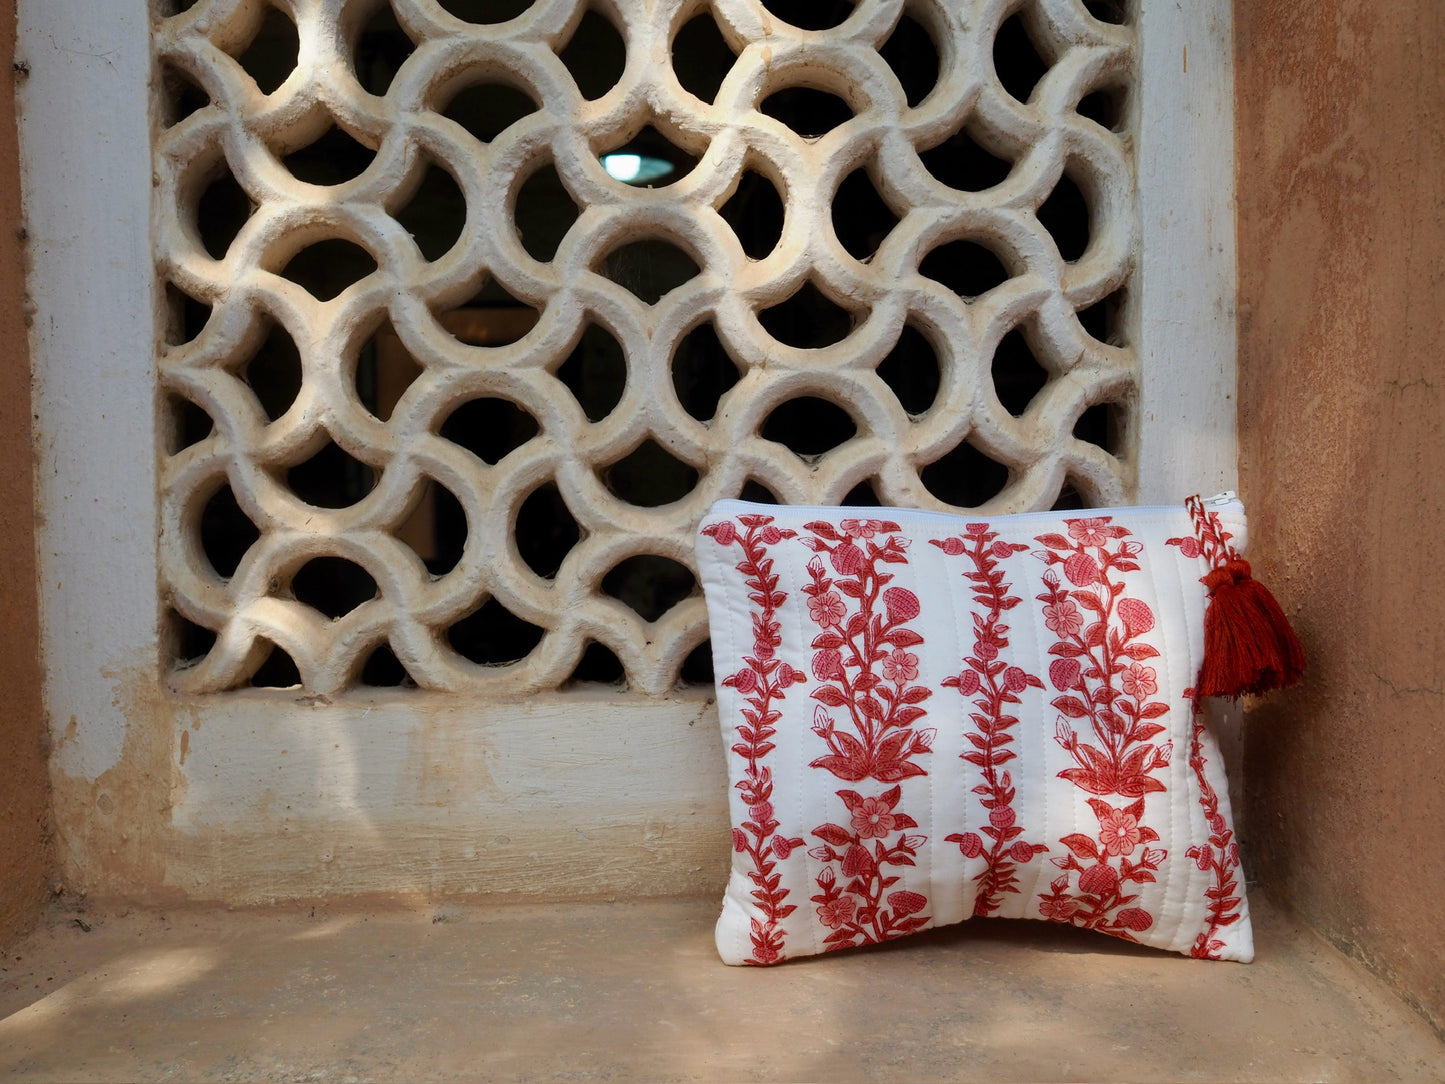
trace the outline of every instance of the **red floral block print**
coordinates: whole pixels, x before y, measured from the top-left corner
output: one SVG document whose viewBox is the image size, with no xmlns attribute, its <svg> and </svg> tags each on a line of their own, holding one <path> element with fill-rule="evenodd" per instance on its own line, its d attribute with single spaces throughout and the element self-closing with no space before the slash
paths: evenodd
<svg viewBox="0 0 1445 1084">
<path fill-rule="evenodd" d="M 915 758 L 930 753 L 935 731 L 913 726 L 927 713 L 919 706 L 933 691 L 919 683 L 919 656 L 909 649 L 923 643 L 923 637 L 908 625 L 922 612 L 918 596 L 908 588 L 889 586 L 894 577 L 885 566 L 907 564 L 907 541 L 897 535 L 899 524 L 881 520 L 842 519 L 837 526 L 821 521 L 807 523 L 800 541 L 817 554 L 807 565 L 809 618 L 820 630 L 812 642 L 811 670 L 818 683 L 809 694 L 821 704 L 815 711 L 813 731 L 828 751 L 809 764 L 851 784 L 867 780 L 895 784 L 873 797 L 849 788 L 835 791 L 846 811 L 846 823 L 824 823 L 811 832 L 822 843 L 808 854 L 826 865 L 816 879 L 817 919 L 831 931 L 824 941 L 830 949 L 880 941 L 916 931 L 930 924 L 925 895 L 897 887 L 902 877 L 888 873 L 889 867 L 912 866 L 926 837 L 906 832 L 919 824 L 899 807 L 903 792 L 899 782 L 927 774 Z"/>
<path fill-rule="evenodd" d="M 1055 739 L 1076 764 L 1058 774 L 1091 796 L 1087 801 L 1100 824 L 1096 837 L 1076 832 L 1058 840 L 1069 852 L 1050 860 L 1063 871 L 1039 898 L 1042 917 L 1098 930 L 1131 940 L 1154 924 L 1154 915 L 1140 906 L 1134 886 L 1155 881 L 1167 850 L 1149 846 L 1161 837 L 1144 822 L 1146 795 L 1164 791 L 1173 743 L 1153 741 L 1167 729 L 1159 720 L 1171 710 L 1163 699 L 1151 699 L 1159 691 L 1157 671 L 1146 663 L 1159 655 L 1158 649 L 1140 638 L 1156 626 L 1154 613 L 1144 601 L 1127 596 L 1120 573 L 1139 570 L 1140 543 L 1129 540 L 1130 532 L 1106 517 L 1065 520 L 1067 533 L 1037 536 L 1044 549 L 1035 553 L 1051 567 L 1044 573 L 1043 624 L 1057 638 L 1050 648 L 1049 680 L 1059 695 L 1050 702 L 1058 712 Z M 1118 806 L 1103 799 L 1114 796 L 1127 800 Z"/>
<path fill-rule="evenodd" d="M 1204 557 L 1210 566 L 1216 568 L 1238 559 L 1239 555 L 1231 544 L 1233 535 L 1224 529 L 1219 513 L 1207 510 L 1202 499 L 1197 494 L 1187 500 L 1186 505 L 1194 531 L 1194 537 L 1170 537 L 1165 544 L 1178 547 L 1183 555 L 1188 558 Z"/>
<path fill-rule="evenodd" d="M 1207 844 L 1191 846 L 1185 854 L 1197 863 L 1200 870 L 1211 874 L 1213 883 L 1205 890 L 1207 923 L 1190 950 L 1194 958 L 1218 959 L 1226 944 L 1216 936 L 1220 930 L 1239 921 L 1243 896 L 1239 889 L 1240 857 L 1233 830 L 1220 808 L 1218 796 L 1206 777 L 1203 744 L 1205 728 L 1202 706 L 1196 705 L 1191 743 L 1190 764 L 1200 790 L 1200 801 L 1210 833 Z"/>
<path fill-rule="evenodd" d="M 743 657 L 743 668 L 722 679 L 722 684 L 736 689 L 746 699 L 732 752 L 746 761 L 742 779 L 736 784 L 748 809 L 748 819 L 733 829 L 734 852 L 748 855 L 753 868 L 748 877 L 755 886 L 751 893 L 765 916 L 762 921 L 753 920 L 751 934 L 753 953 L 748 962 L 763 965 L 780 961 L 784 955 L 784 936 L 780 924 L 797 906 L 783 902 L 789 893 L 782 885 L 777 863 L 788 858 L 794 848 L 804 846 L 804 839 L 777 834 L 780 824 L 774 813 L 772 772 L 763 762 L 774 747 L 775 725 L 782 715 L 774 706 L 790 686 L 805 681 L 805 675 L 775 656 L 781 641 L 777 612 L 788 596 L 779 590 L 768 548 L 797 534 L 774 526 L 771 516 L 749 515 L 738 517 L 741 533 L 730 519 L 702 527 L 701 532 L 723 546 L 739 545 L 745 558 L 735 567 L 743 575 L 755 608 L 752 613 L 753 653 Z"/>
<path fill-rule="evenodd" d="M 1011 585 L 1005 582 L 998 562 L 1030 548 L 1024 544 L 1003 542 L 987 523 L 968 523 L 962 535 L 931 542 L 949 556 L 967 555 L 974 568 L 963 575 L 972 583 L 974 601 L 985 609 L 972 615 L 974 637 L 973 654 L 964 658 L 962 673 L 944 678 L 941 685 L 958 689 L 978 710 L 968 716 L 977 729 L 964 734 L 973 747 L 959 756 L 982 771 L 983 781 L 974 787 L 987 821 L 978 830 L 951 834 L 944 838 L 957 844 L 965 858 L 986 857 L 984 869 L 973 878 L 979 885 L 972 914 L 985 917 L 1000 910 L 1004 893 L 1019 893 L 1016 868 L 1049 849 L 1045 845 L 1026 842 L 1013 805 L 1017 794 L 1011 772 L 1002 766 L 1016 759 L 1011 731 L 1020 721 L 1007 707 L 1021 702 L 1020 694 L 1028 687 L 1043 688 L 1043 680 L 1002 658 L 1009 645 L 1009 626 L 1002 622 L 1003 615 L 1024 600 L 1008 593 Z"/>
<path fill-rule="evenodd" d="M 1209 600 L 1206 556 L 1244 548 L 1243 508 L 1228 497 L 1207 501 L 1203 539 L 1183 506 L 967 518 L 909 509 L 857 510 L 719 503 L 697 541 L 698 576 L 707 596 L 731 799 L 731 869 L 715 932 L 719 955 L 729 964 L 774 964 L 788 957 L 870 945 L 969 917 L 1019 916 L 1064 923 L 1188 955 L 1247 961 L 1253 954 L 1251 926 L 1219 747 L 1204 718 L 1191 713 L 1190 675 L 1200 673 Z"/>
<path fill-rule="evenodd" d="M 1199 801 L 1210 833 L 1206 844 L 1197 844 L 1187 849 L 1186 855 L 1197 863 L 1200 870 L 1212 874 L 1212 884 L 1205 890 L 1207 925 L 1200 933 L 1191 950 L 1193 957 L 1217 959 L 1226 944 L 1216 936 L 1220 930 L 1239 921 L 1243 896 L 1239 889 L 1240 858 L 1232 827 L 1221 812 L 1218 795 L 1206 777 L 1203 744 L 1205 730 L 1203 707 L 1192 688 L 1185 692 L 1194 705 L 1190 762 L 1199 790 Z M 1195 536 L 1168 538 L 1165 544 L 1178 547 L 1186 558 L 1204 558 L 1211 568 L 1222 567 L 1239 556 L 1231 544 L 1233 536 L 1225 530 L 1218 514 L 1207 510 L 1197 495 L 1186 502 Z"/>
</svg>

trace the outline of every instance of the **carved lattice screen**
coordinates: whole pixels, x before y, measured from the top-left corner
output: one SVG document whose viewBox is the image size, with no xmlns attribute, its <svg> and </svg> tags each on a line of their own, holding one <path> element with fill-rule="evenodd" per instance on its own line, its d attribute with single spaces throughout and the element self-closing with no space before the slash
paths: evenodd
<svg viewBox="0 0 1445 1084">
<path fill-rule="evenodd" d="M 161 574 L 178 633 L 174 685 L 189 693 L 274 684 L 326 695 L 369 684 L 514 695 L 589 680 L 621 680 L 645 695 L 709 677 L 704 609 L 690 570 L 692 529 L 717 497 L 1013 510 L 1123 500 L 1138 366 L 1126 293 L 1137 243 L 1127 102 L 1137 42 L 1117 7 L 1097 0 L 592 0 L 200 0 L 158 21 L 157 247 L 168 300 L 159 378 L 174 421 L 163 456 Z M 671 167 L 648 186 L 614 179 L 600 159 L 618 150 Z"/>
</svg>

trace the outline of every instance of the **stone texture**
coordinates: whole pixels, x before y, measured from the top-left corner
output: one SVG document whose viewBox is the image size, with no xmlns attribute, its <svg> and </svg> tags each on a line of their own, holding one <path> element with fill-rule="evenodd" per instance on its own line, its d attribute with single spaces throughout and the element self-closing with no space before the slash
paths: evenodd
<svg viewBox="0 0 1445 1084">
<path fill-rule="evenodd" d="M 85 918 L 87 933 L 67 914 L 6 956 L 0 971 L 0 1071 L 12 1080 L 573 1080 L 1283 1080 L 1438 1079 L 1445 1075 L 1445 1051 L 1424 1025 L 1350 962 L 1274 909 L 1261 909 L 1259 958 L 1251 966 L 1186 960 L 1080 931 L 1019 922 L 975 922 L 871 950 L 759 969 L 724 967 L 711 944 L 716 899 L 627 903 L 390 911 L 185 912 Z"/>
<path fill-rule="evenodd" d="M 1273 2 L 1236 4 L 1240 225 L 1240 448 L 1244 494 L 1252 515 L 1251 557 L 1291 613 L 1312 662 L 1302 688 L 1254 706 L 1247 723 L 1246 816 L 1262 882 L 1332 940 L 1385 975 L 1437 1024 L 1445 1024 L 1445 945 L 1435 928 L 1435 904 L 1445 887 L 1445 747 L 1440 740 L 1445 644 L 1435 612 L 1445 600 L 1445 574 L 1434 533 L 1445 519 L 1444 423 L 1438 355 L 1445 319 L 1437 292 L 1444 272 L 1445 75 L 1429 47 L 1445 33 L 1445 10 L 1424 0 L 1384 8 L 1346 0 L 1323 6 Z"/>
</svg>

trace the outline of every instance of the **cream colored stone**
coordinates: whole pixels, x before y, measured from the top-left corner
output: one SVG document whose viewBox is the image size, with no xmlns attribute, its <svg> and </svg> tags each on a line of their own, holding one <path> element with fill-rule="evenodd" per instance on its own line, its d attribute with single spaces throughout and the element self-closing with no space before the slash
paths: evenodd
<svg viewBox="0 0 1445 1084">
<path fill-rule="evenodd" d="M 1017 4 L 916 2 L 907 11 L 930 27 L 943 55 L 939 86 L 911 110 L 878 52 L 905 8 L 902 0 L 864 0 L 842 26 L 823 35 L 794 30 L 744 0 L 719 0 L 713 12 L 739 58 L 711 106 L 685 92 L 662 57 L 694 3 L 627 0 L 613 9 L 630 47 L 622 81 L 598 101 L 582 101 L 553 51 L 568 42 L 584 4 L 544 0 L 500 26 L 467 25 L 422 0 L 396 0 L 396 16 L 419 45 L 383 99 L 362 93 L 349 70 L 349 41 L 366 5 L 293 0 L 303 62 L 269 97 L 222 50 L 246 41 L 264 12 L 260 0 L 212 0 L 157 24 L 154 54 L 204 85 L 213 103 L 157 136 L 155 239 L 162 276 L 215 308 L 204 334 L 160 357 L 161 387 L 190 397 L 217 421 L 212 435 L 161 465 L 161 574 L 175 608 L 220 636 L 202 663 L 173 677 L 178 691 L 208 693 L 246 682 L 274 641 L 296 661 L 305 691 L 332 696 L 350 687 L 371 649 L 386 640 L 421 688 L 515 697 L 565 682 L 589 638 L 614 648 L 635 691 L 657 697 L 674 687 L 682 660 L 707 636 L 701 599 L 688 599 L 651 625 L 599 590 L 600 577 L 625 557 L 652 552 L 691 565 L 690 537 L 706 506 L 756 478 L 789 503 L 837 503 L 855 484 L 874 478 L 885 503 L 939 508 L 917 473 L 966 437 L 1011 471 L 1008 486 L 986 506 L 993 513 L 1047 507 L 1068 476 L 1091 502 L 1120 504 L 1130 488 L 1122 462 L 1071 435 L 1080 412 L 1099 401 L 1131 402 L 1139 384 L 1138 352 L 1093 341 L 1074 315 L 1129 281 L 1138 234 L 1128 140 L 1078 116 L 1074 106 L 1094 87 L 1131 79 L 1134 31 L 1097 22 L 1070 0 L 1035 0 L 1024 8 L 1033 33 L 1057 59 L 1025 105 L 1005 94 L 992 71 L 992 33 Z M 552 376 L 592 317 L 612 330 L 630 362 L 626 393 L 608 419 L 590 425 Z M 709 318 L 745 373 L 708 425 L 689 417 L 673 396 L 668 364 L 676 342 Z M 542 422 L 539 436 L 492 468 L 435 434 L 450 409 L 482 393 L 512 397 Z M 470 208 L 461 240 L 431 264 L 387 212 L 419 178 L 429 156 L 455 177 Z M 445 87 L 480 71 L 532 88 L 542 108 L 486 146 L 431 109 Z M 1019 154 L 1009 179 L 984 193 L 957 192 L 936 182 L 916 157 L 974 116 Z M 703 158 L 688 177 L 659 191 L 630 189 L 605 175 L 595 153 L 610 137 L 650 122 Z M 352 508 L 317 512 L 278 482 L 281 468 L 322 447 L 328 433 L 348 452 L 382 469 L 379 487 Z M 509 536 L 522 497 L 553 478 L 585 535 L 551 583 L 526 568 Z M 656 510 L 627 505 L 602 487 L 596 473 L 650 436 L 702 474 L 686 498 Z M 253 346 L 266 312 L 285 325 L 300 350 L 305 380 L 295 404 L 270 425 L 247 387 L 228 370 Z M 457 343 L 437 321 L 491 275 L 543 315 L 516 345 L 483 351 Z M 550 159 L 583 211 L 549 264 L 524 252 L 511 220 L 521 179 Z M 471 529 L 459 566 L 435 580 L 395 533 L 431 477 L 454 492 Z M 385 316 L 424 370 L 384 425 L 364 411 L 350 383 L 356 351 Z M 594 269 L 609 250 L 640 238 L 666 238 L 695 256 L 702 273 L 650 307 Z M 775 405 L 802 393 L 842 404 L 860 425 L 856 438 L 814 463 L 757 435 Z M 902 219 L 868 264 L 852 259 L 833 236 L 827 192 L 862 164 Z M 765 334 L 755 315 L 810 282 L 861 318 L 847 339 L 822 351 L 788 348 Z M 548 634 L 523 662 L 481 668 L 450 650 L 443 632 L 492 597 Z M 752 262 L 716 211 L 732 194 L 747 162 L 769 175 L 786 198 L 786 229 L 776 250 Z M 333 622 L 286 595 L 291 576 L 311 557 L 330 554 L 353 560 L 377 580 L 379 597 Z M 379 269 L 325 304 L 276 273 L 301 247 L 331 237 L 351 239 L 373 254 Z M 874 370 L 910 319 L 924 331 L 941 360 L 942 390 L 927 414 L 912 420 Z M 224 479 L 263 534 L 229 580 L 211 571 L 191 525 Z M 364 174 L 334 189 L 292 179 L 278 157 L 320 135 L 332 118 L 378 154 Z M 1012 277 L 978 299 L 963 299 L 916 271 L 931 248 L 964 237 L 996 247 Z M 257 207 L 221 261 L 210 258 L 191 225 L 196 199 L 224 160 Z M 1000 407 L 989 374 L 994 345 L 1021 324 L 1054 380 L 1021 419 Z M 828 89 L 849 101 L 856 116 L 820 139 L 805 140 L 756 108 L 776 88 L 802 84 Z M 1068 165 L 1092 201 L 1092 242 L 1077 263 L 1065 264 L 1035 214 Z"/>
</svg>

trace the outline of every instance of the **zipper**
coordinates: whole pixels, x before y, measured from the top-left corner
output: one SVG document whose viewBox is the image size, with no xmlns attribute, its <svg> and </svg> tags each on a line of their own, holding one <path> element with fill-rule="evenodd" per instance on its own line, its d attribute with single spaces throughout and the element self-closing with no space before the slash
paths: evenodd
<svg viewBox="0 0 1445 1084">
<path fill-rule="evenodd" d="M 969 516 L 967 512 L 941 512 L 932 510 L 891 507 L 873 507 L 759 504 L 733 499 L 724 499 L 713 503 L 710 515 L 729 515 L 766 509 L 784 509 L 791 515 L 813 515 L 836 518 L 841 511 L 849 518 L 932 520 L 956 522 Z M 1181 502 L 1175 505 L 1123 506 L 1062 511 L 1050 510 L 1024 513 L 980 514 L 977 518 L 984 520 L 1007 518 L 1011 520 L 1058 520 L 1068 518 L 1082 518 L 1094 512 L 1111 515 L 1134 514 L 1153 514 L 1183 512 L 1185 505 Z M 1244 507 L 1236 492 L 1228 490 L 1204 499 L 1203 503 L 1212 510 L 1227 514 L 1243 514 Z"/>
</svg>

